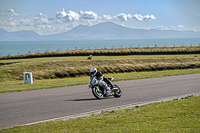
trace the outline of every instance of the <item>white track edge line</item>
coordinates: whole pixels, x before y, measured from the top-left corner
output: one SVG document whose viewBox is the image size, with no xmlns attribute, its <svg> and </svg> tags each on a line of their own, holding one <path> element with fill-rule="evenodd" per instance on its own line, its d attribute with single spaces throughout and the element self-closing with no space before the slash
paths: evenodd
<svg viewBox="0 0 200 133">
<path fill-rule="evenodd" d="M 185 97 L 189 95 L 193 95 L 195 96 L 200 95 L 200 92 L 196 92 L 198 93 L 193 93 L 182 95 L 170 97 L 159 99 L 152 100 L 150 101 L 138 102 L 136 103 L 123 105 L 109 108 L 102 109 L 88 112 L 72 115 L 66 116 L 50 119 L 45 120 L 41 121 L 34 122 L 21 125 L 21 126 L 28 125 L 38 124 L 39 123 L 52 121 L 59 120 L 66 120 L 71 118 L 75 118 L 87 116 L 94 114 L 99 114 L 103 111 L 104 111 L 120 110 L 121 109 L 133 107 L 138 105 L 139 106 L 148 104 L 153 103 L 165 101 L 171 100 L 176 98 L 181 99 L 179 98 Z"/>
</svg>

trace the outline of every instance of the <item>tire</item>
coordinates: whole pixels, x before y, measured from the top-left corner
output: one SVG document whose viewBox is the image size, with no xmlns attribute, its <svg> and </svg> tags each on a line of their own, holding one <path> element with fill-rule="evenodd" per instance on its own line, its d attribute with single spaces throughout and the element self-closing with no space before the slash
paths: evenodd
<svg viewBox="0 0 200 133">
<path fill-rule="evenodd" d="M 97 99 L 101 99 L 104 98 L 104 97 L 101 90 L 99 88 L 99 92 L 98 89 L 97 90 L 94 86 L 92 89 L 93 96 L 94 95 Z"/>
<path fill-rule="evenodd" d="M 122 93 L 120 87 L 119 87 L 116 85 L 113 86 L 116 88 L 118 88 L 118 91 L 114 93 L 116 94 L 112 95 L 116 98 L 117 98 L 121 97 Z"/>
</svg>

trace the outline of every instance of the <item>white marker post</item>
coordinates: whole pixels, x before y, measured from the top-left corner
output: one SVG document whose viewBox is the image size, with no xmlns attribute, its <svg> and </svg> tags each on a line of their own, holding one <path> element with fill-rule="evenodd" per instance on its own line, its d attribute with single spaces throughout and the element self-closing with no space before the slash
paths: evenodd
<svg viewBox="0 0 200 133">
<path fill-rule="evenodd" d="M 33 84 L 33 82 L 32 73 L 30 72 L 24 72 L 24 84 Z"/>
</svg>

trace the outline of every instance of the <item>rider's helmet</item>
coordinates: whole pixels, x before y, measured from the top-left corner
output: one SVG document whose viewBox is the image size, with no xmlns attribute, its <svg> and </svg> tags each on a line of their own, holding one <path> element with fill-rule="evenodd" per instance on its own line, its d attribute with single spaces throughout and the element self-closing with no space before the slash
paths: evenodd
<svg viewBox="0 0 200 133">
<path fill-rule="evenodd" d="M 97 69 L 95 68 L 91 68 L 90 71 L 91 76 L 93 76 L 97 73 Z"/>
</svg>

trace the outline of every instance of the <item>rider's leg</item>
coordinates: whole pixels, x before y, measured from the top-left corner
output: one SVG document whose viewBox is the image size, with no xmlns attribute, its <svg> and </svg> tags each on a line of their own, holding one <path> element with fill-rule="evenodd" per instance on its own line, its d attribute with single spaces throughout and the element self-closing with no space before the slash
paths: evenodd
<svg viewBox="0 0 200 133">
<path fill-rule="evenodd" d="M 99 80 L 99 85 L 103 87 L 104 89 L 104 95 L 108 96 L 111 95 L 111 90 L 103 80 L 101 80 L 100 82 Z"/>
<path fill-rule="evenodd" d="M 114 87 L 111 81 L 104 77 L 103 76 L 103 81 L 107 82 L 106 83 L 111 85 L 111 88 L 115 88 Z"/>
</svg>

